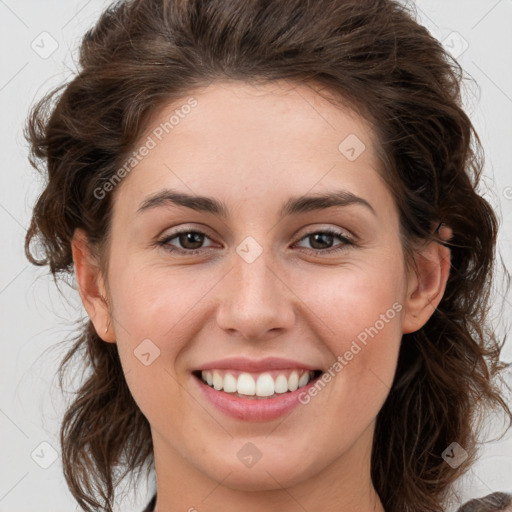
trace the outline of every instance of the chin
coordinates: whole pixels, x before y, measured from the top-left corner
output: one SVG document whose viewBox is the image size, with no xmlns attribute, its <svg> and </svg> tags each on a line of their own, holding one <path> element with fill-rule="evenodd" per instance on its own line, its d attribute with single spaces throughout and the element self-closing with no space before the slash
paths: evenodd
<svg viewBox="0 0 512 512">
<path fill-rule="evenodd" d="M 262 447 L 260 460 L 243 462 L 244 450 L 238 458 L 239 449 L 234 452 L 234 456 L 227 456 L 225 452 L 212 460 L 207 471 L 211 479 L 222 481 L 222 485 L 240 491 L 267 491 L 291 487 L 311 478 L 314 472 L 311 466 L 305 464 L 304 457 L 300 455 L 301 451 L 293 450 L 287 453 L 276 454 Z M 251 449 L 246 448 L 246 452 L 250 453 Z M 290 453 L 294 454 L 290 458 Z"/>
</svg>

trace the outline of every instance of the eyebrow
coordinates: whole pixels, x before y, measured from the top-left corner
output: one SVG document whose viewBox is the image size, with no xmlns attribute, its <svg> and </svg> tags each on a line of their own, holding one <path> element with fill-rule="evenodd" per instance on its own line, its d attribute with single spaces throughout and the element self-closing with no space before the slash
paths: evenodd
<svg viewBox="0 0 512 512">
<path fill-rule="evenodd" d="M 290 215 L 325 209 L 338 206 L 341 207 L 352 205 L 361 205 L 376 215 L 375 210 L 368 201 L 346 190 L 340 190 L 325 193 L 306 196 L 292 197 L 283 205 L 279 214 L 281 218 Z M 225 218 L 229 217 L 229 208 L 225 203 L 216 199 L 204 196 L 193 195 L 168 189 L 164 189 L 145 199 L 138 208 L 137 213 L 141 213 L 148 210 L 163 206 L 174 205 L 186 207 L 194 210 L 213 214 Z"/>
</svg>

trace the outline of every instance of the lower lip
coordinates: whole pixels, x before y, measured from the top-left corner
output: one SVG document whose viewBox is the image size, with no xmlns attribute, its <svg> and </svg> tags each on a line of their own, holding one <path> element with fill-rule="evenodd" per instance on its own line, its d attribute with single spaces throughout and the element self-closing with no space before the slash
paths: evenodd
<svg viewBox="0 0 512 512">
<path fill-rule="evenodd" d="M 288 392 L 280 394 L 273 398 L 259 399 L 242 398 L 220 391 L 216 390 L 197 377 L 194 376 L 201 390 L 209 401 L 218 409 L 222 412 L 237 419 L 248 421 L 268 421 L 277 419 L 288 414 L 300 404 L 299 397 L 302 393 L 307 393 L 308 389 L 313 386 L 319 377 L 312 380 L 306 385 L 292 392 Z"/>
</svg>

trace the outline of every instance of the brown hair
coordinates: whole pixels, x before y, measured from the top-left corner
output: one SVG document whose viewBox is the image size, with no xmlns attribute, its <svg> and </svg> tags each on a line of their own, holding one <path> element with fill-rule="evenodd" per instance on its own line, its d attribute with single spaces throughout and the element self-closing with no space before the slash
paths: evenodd
<svg viewBox="0 0 512 512">
<path fill-rule="evenodd" d="M 403 245 L 410 253 L 416 240 L 432 240 L 432 227 L 444 223 L 454 230 L 450 243 L 452 266 L 444 297 L 424 328 L 403 337 L 395 379 L 385 404 L 378 415 L 371 464 L 372 481 L 387 511 L 438 511 L 451 485 L 475 460 L 482 406 L 503 411 L 512 419 L 512 414 L 493 379 L 507 366 L 499 361 L 502 345 L 487 321 L 498 222 L 490 205 L 476 192 L 483 163 L 480 141 L 467 115 L 462 111 L 460 88 L 463 71 L 406 7 L 393 0 L 135 0 L 116 3 L 106 10 L 81 42 L 78 75 L 67 84 L 47 94 L 32 110 L 26 128 L 33 166 L 44 168 L 49 180 L 36 205 L 26 239 L 26 253 L 31 263 L 48 266 L 54 277 L 74 272 L 70 241 L 77 227 L 86 230 L 92 246 L 100 252 L 109 233 L 112 193 L 99 200 L 94 192 L 111 179 L 140 137 L 151 114 L 161 107 L 215 80 L 239 80 L 253 83 L 283 80 L 310 85 L 348 105 L 370 122 L 377 136 L 384 173 L 399 208 Z M 61 432 L 63 469 L 70 491 L 84 510 L 112 510 L 117 480 L 153 460 L 149 424 L 133 400 L 124 379 L 116 345 L 102 342 L 89 321 L 82 329 L 59 368 L 61 387 L 63 371 L 75 356 L 80 356 L 89 373 L 64 417 Z M 455 440 L 469 453 L 469 458 L 456 470 L 444 461 L 441 453 Z M 41 260 L 32 254 L 36 246 L 44 252 Z"/>
<path fill-rule="evenodd" d="M 477 500 L 471 500 L 459 508 L 457 512 L 488 512 L 511 511 L 512 499 L 510 495 L 498 492 Z"/>
</svg>

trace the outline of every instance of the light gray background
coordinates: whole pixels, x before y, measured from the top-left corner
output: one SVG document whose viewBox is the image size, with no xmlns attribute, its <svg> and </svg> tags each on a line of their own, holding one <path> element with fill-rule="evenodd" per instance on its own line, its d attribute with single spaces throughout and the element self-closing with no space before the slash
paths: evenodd
<svg viewBox="0 0 512 512">
<path fill-rule="evenodd" d="M 59 451 L 58 430 L 64 404 L 56 386 L 56 369 L 64 348 L 54 346 L 72 332 L 73 321 L 82 310 L 78 294 L 62 286 L 67 299 L 61 297 L 44 269 L 37 269 L 28 264 L 23 253 L 24 234 L 29 222 L 31 208 L 42 184 L 27 162 L 27 148 L 21 130 L 30 105 L 51 87 L 70 77 L 73 71 L 78 41 L 88 27 L 92 25 L 107 2 L 100 0 L 0 0 L 0 138 L 1 158 L 0 215 L 2 269 L 0 273 L 1 364 L 0 427 L 1 450 L 0 461 L 0 512 L 57 512 L 78 510 L 65 485 L 59 457 L 52 463 L 52 453 Z M 419 19 L 433 35 L 458 52 L 468 46 L 458 60 L 479 85 L 469 87 L 465 106 L 480 135 L 486 152 L 485 195 L 501 212 L 500 251 L 508 268 L 512 268 L 512 67 L 512 0 L 417 0 Z M 484 495 L 497 490 L 512 491 L 512 435 L 484 446 L 479 462 L 461 482 L 460 500 Z M 125 512 L 142 510 L 148 498 L 146 484 L 142 481 L 135 492 L 120 508 Z M 512 307 L 512 299 L 509 293 L 500 320 L 501 331 L 510 331 Z M 504 356 L 512 360 L 512 342 L 508 340 Z M 51 51 L 52 37 L 59 46 L 49 57 L 43 53 Z M 453 510 L 459 502 L 454 497 Z"/>
</svg>

